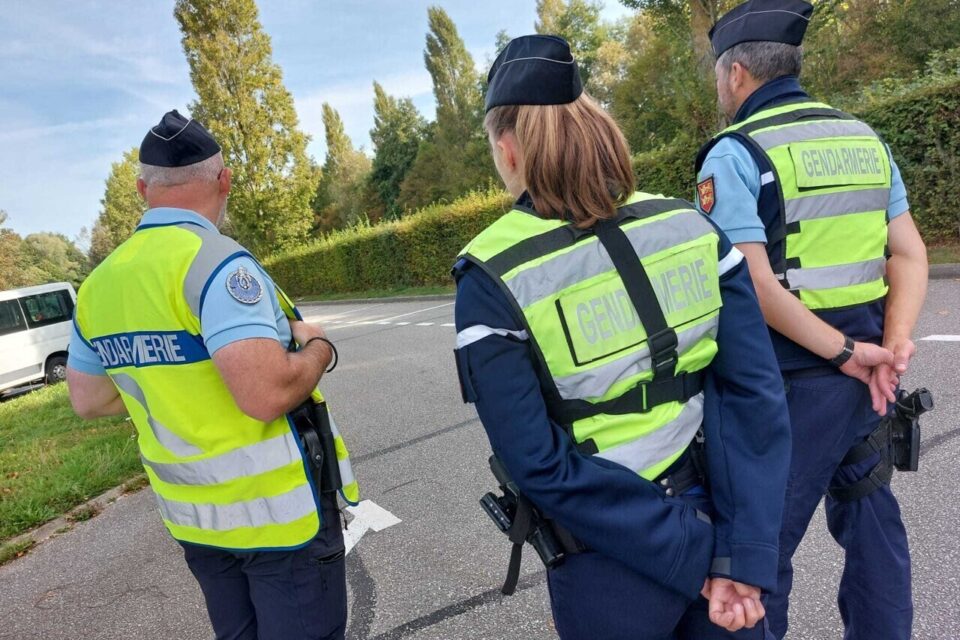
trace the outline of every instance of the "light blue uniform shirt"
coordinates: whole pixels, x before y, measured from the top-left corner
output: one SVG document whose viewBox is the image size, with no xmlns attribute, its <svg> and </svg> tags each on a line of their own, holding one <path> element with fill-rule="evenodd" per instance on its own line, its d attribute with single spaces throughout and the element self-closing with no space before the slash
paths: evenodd
<svg viewBox="0 0 960 640">
<path fill-rule="evenodd" d="M 760 195 L 761 177 L 757 163 L 741 142 L 732 137 L 724 137 L 709 151 L 697 179 L 698 183 L 713 175 L 715 204 L 709 215 L 726 234 L 732 243 L 755 242 L 767 243 L 765 229 L 757 210 L 757 201 Z M 887 212 L 889 221 L 909 210 L 906 191 L 898 168 L 887 148 L 892 174 L 892 184 Z"/>
<path fill-rule="evenodd" d="M 276 340 L 286 348 L 291 339 L 289 323 L 278 303 L 274 284 L 257 262 L 248 257 L 236 257 L 225 262 L 215 271 L 208 281 L 200 312 L 201 334 L 207 350 L 211 355 L 228 344 L 252 338 L 266 338 Z M 151 226 L 165 226 L 184 223 L 195 224 L 211 231 L 217 232 L 216 227 L 208 220 L 193 211 L 171 208 L 155 208 L 146 212 L 141 221 L 140 228 Z M 88 343 L 81 338 L 74 323 L 69 350 L 68 365 L 75 370 L 92 375 L 107 375 L 98 355 Z M 241 267 L 260 282 L 264 292 L 257 302 L 250 304 L 239 301 L 227 289 L 227 279 Z"/>
</svg>

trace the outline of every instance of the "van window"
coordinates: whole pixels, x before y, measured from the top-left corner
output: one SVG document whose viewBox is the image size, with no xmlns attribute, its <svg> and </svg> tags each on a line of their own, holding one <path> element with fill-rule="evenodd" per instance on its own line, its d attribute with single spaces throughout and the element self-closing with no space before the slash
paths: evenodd
<svg viewBox="0 0 960 640">
<path fill-rule="evenodd" d="M 69 294 L 65 289 L 21 298 L 21 303 L 26 314 L 29 327 L 34 328 L 68 321 L 72 318 L 73 303 Z"/>
<path fill-rule="evenodd" d="M 27 329 L 17 300 L 0 301 L 0 336 Z"/>
</svg>

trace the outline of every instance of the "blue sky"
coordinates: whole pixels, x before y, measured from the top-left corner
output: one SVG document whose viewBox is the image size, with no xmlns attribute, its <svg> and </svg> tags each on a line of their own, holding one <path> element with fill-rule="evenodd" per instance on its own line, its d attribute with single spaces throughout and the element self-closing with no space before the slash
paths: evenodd
<svg viewBox="0 0 960 640">
<path fill-rule="evenodd" d="M 0 22 L 0 205 L 11 217 L 6 224 L 22 235 L 40 231 L 57 231 L 74 238 L 82 226 L 91 227 L 97 215 L 109 167 L 128 148 L 138 145 L 147 129 L 172 107 L 185 112 L 194 95 L 170 0 L 3 0 L 3 18 Z M 493 57 L 495 34 L 502 28 L 515 35 L 532 32 L 535 18 L 535 0 L 259 0 L 261 24 L 272 39 L 274 59 L 283 69 L 285 84 L 294 96 L 302 128 L 313 138 L 308 151 L 322 163 L 324 152 L 321 106 L 326 100 L 339 110 L 354 144 L 370 148 L 369 133 L 373 121 L 372 82 L 377 79 L 391 94 L 411 97 L 427 118 L 434 117 L 433 86 L 423 64 L 424 39 L 427 29 L 427 6 L 441 4 L 452 17 L 479 67 Z M 607 0 L 603 17 L 613 20 L 628 13 L 616 0 Z"/>
</svg>

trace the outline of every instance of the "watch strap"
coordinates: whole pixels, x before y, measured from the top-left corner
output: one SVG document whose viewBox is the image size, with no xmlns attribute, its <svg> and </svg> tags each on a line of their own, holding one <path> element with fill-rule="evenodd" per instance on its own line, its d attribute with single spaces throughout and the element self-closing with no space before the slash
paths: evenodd
<svg viewBox="0 0 960 640">
<path fill-rule="evenodd" d="M 846 363 L 854 354 L 854 343 L 853 339 L 845 335 L 844 338 L 844 344 L 839 354 L 830 360 L 831 364 L 837 367 L 840 367 Z"/>
</svg>

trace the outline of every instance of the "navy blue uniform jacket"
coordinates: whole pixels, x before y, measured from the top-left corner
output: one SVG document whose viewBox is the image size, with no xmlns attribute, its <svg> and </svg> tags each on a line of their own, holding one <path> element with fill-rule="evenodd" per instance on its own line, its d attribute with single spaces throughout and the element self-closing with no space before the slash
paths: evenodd
<svg viewBox="0 0 960 640">
<path fill-rule="evenodd" d="M 782 380 L 745 261 L 720 231 L 719 258 L 739 262 L 720 277 L 722 307 L 719 313 L 718 355 L 710 365 L 705 388 L 705 429 L 712 496 L 716 511 L 713 526 L 696 517 L 696 512 L 681 499 L 666 496 L 662 489 L 621 465 L 579 453 L 570 438 L 548 415 L 528 341 L 509 333 L 489 335 L 457 350 L 465 399 L 474 402 L 491 444 L 517 485 L 548 517 L 554 519 L 591 548 L 610 557 L 692 599 L 696 597 L 708 572 L 772 591 L 776 585 L 779 531 L 790 452 L 789 422 Z M 497 284 L 479 269 L 462 260 L 456 265 L 457 291 L 455 318 L 458 333 L 475 324 L 519 333 L 524 327 Z"/>
</svg>

